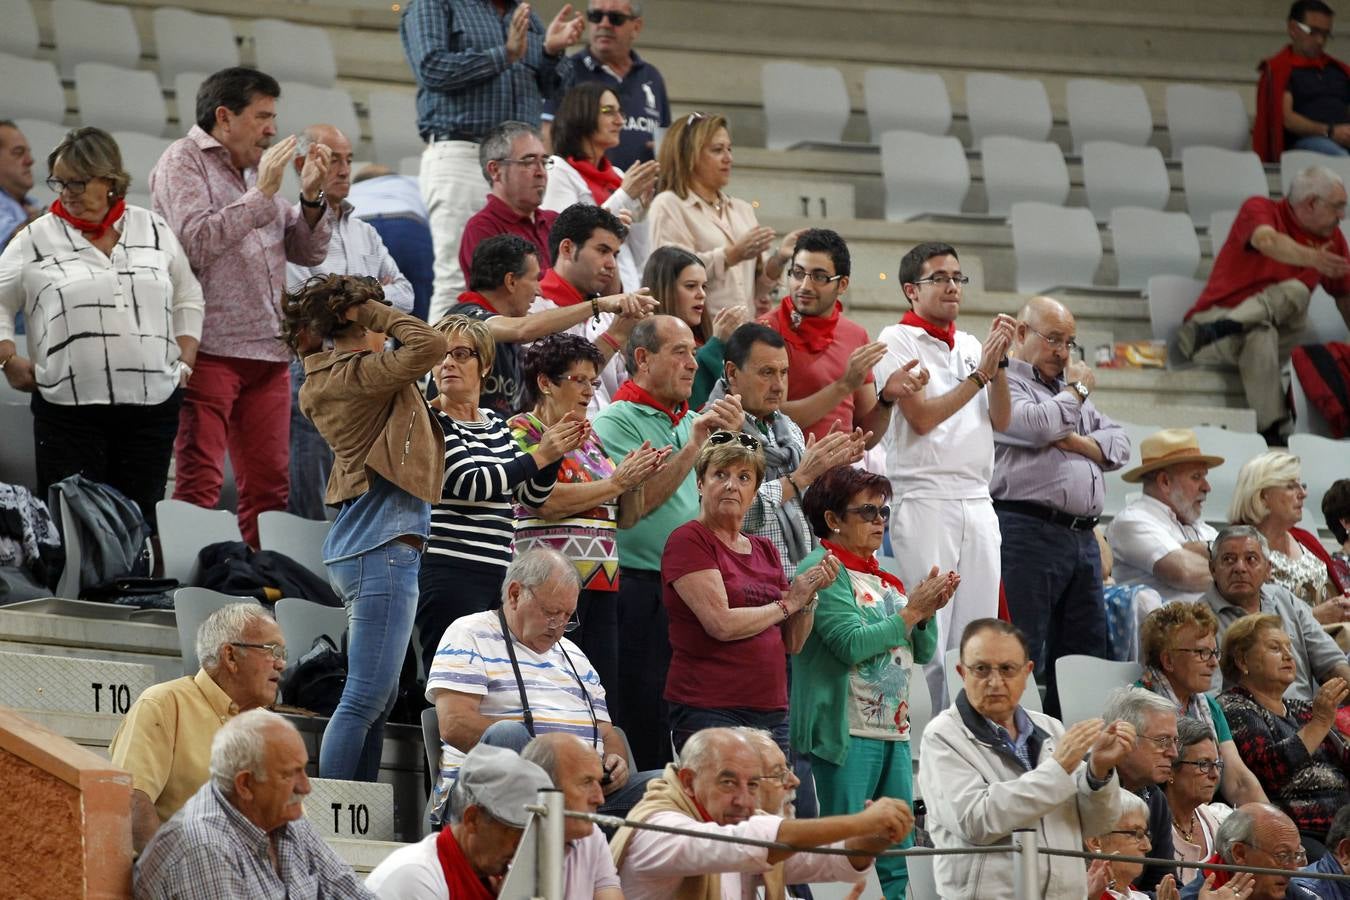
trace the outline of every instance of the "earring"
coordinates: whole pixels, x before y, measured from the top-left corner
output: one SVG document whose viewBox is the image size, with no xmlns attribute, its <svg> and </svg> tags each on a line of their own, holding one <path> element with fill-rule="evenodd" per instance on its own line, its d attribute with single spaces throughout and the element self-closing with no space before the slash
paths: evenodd
<svg viewBox="0 0 1350 900">
<path fill-rule="evenodd" d="M 837 528 L 833 528 L 833 532 L 835 533 L 839 533 L 840 531 L 840 529 L 836 527 Z"/>
<path fill-rule="evenodd" d="M 552 392 L 548 391 L 544 391 L 542 395 L 546 397 L 550 397 L 552 396 Z"/>
</svg>

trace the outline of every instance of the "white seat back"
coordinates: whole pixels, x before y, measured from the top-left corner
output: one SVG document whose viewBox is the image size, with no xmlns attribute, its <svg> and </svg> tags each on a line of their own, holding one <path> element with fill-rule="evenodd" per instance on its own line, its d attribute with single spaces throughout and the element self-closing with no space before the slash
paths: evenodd
<svg viewBox="0 0 1350 900">
<path fill-rule="evenodd" d="M 198 553 L 204 546 L 225 541 L 243 541 L 235 515 L 226 511 L 204 509 L 180 500 L 167 499 L 157 502 L 156 509 L 164 567 L 164 577 L 177 579 L 184 586 L 194 585 L 199 574 Z"/>
<path fill-rule="evenodd" d="M 1267 180 L 1260 159 L 1252 151 L 1238 151 L 1206 146 L 1192 146 L 1182 152 L 1182 173 L 1188 211 L 1197 226 L 1207 225 L 1212 214 L 1217 211 L 1239 208 L 1245 200 L 1253 196 L 1267 197 L 1269 193 Z"/>
<path fill-rule="evenodd" d="M 63 140 L 69 129 L 51 122 L 33 119 L 19 118 L 14 121 L 27 139 L 35 161 L 34 172 L 34 183 L 30 193 L 42 207 L 48 207 L 57 198 L 57 194 L 49 189 L 45 184 L 46 158 Z M 29 396 L 24 395 L 26 404 Z"/>
<path fill-rule="evenodd" d="M 173 81 L 176 108 L 179 122 L 178 133 L 184 136 L 196 122 L 196 99 L 199 89 L 210 73 L 196 71 L 178 72 Z"/>
<path fill-rule="evenodd" d="M 425 147 L 418 133 L 415 94 L 409 91 L 373 91 L 368 94 L 369 124 L 374 146 L 375 161 L 395 169 L 402 157 L 419 154 Z M 356 136 L 349 136 L 354 142 Z"/>
<path fill-rule="evenodd" d="M 1247 114 L 1240 94 L 1235 90 L 1213 88 L 1195 84 L 1170 84 L 1165 91 L 1165 104 L 1172 158 L 1181 159 L 1184 149 L 1194 146 L 1209 146 L 1237 151 L 1248 148 L 1250 136 Z"/>
<path fill-rule="evenodd" d="M 149 71 L 125 68 L 96 62 L 82 62 L 74 68 L 81 125 L 97 127 L 110 132 L 117 130 L 134 131 L 157 136 L 164 133 L 166 125 L 165 104 L 158 79 Z"/>
<path fill-rule="evenodd" d="M 1142 675 L 1142 666 L 1136 661 L 1115 661 L 1084 655 L 1074 654 L 1061 657 L 1055 661 L 1056 680 L 1061 713 L 1061 720 L 1066 726 L 1102 715 L 1108 695 L 1117 688 L 1132 685 Z"/>
<path fill-rule="evenodd" d="M 1019 202 L 1012 206 L 1010 219 L 1016 266 L 1016 284 L 1019 293 L 1039 293 L 1056 286 L 1091 286 L 1102 257 L 1101 241 L 1093 215 L 1087 208 L 1069 208 L 1034 202 Z"/>
<path fill-rule="evenodd" d="M 1157 210 L 1165 208 L 1172 190 L 1164 158 L 1155 146 L 1130 146 L 1119 142 L 1093 140 L 1083 144 L 1081 149 L 1083 178 L 1089 206 L 1098 222 L 1108 221 L 1112 209 L 1122 206 L 1140 207 Z"/>
<path fill-rule="evenodd" d="M 977 72 L 966 75 L 966 105 L 972 138 L 972 146 L 979 146 L 985 137 L 992 135 L 1009 135 L 1042 142 L 1048 138 L 1052 123 L 1051 109 L 1043 83 L 1037 79 L 1016 78 L 992 73 Z"/>
<path fill-rule="evenodd" d="M 323 560 L 322 546 L 331 526 L 331 522 L 303 518 L 284 511 L 272 510 L 258 514 L 259 549 L 279 552 L 291 558 L 323 580 L 328 581 L 328 572 Z"/>
<path fill-rule="evenodd" d="M 133 69 L 142 55 L 139 36 L 129 7 L 118 4 L 100 3 L 89 0 L 51 0 L 51 18 L 62 77 L 69 78 L 74 75 L 76 64 L 98 62 Z"/>
<path fill-rule="evenodd" d="M 112 134 L 121 152 L 124 168 L 131 176 L 131 190 L 139 195 L 148 195 L 149 187 L 149 176 L 160 157 L 170 144 L 171 140 L 137 132 L 117 131 Z"/>
<path fill-rule="evenodd" d="M 321 27 L 302 25 L 275 19 L 257 19 L 254 23 L 254 42 L 257 68 L 281 82 L 296 81 L 320 87 L 331 87 L 336 83 L 337 69 L 333 48 L 327 30 Z M 284 87 L 278 111 L 286 100 Z"/>
<path fill-rule="evenodd" d="M 1212 211 L 1209 220 L 1208 234 L 1211 242 L 1212 255 L 1217 258 L 1218 254 L 1226 240 L 1237 215 L 1237 211 L 1233 209 Z"/>
<path fill-rule="evenodd" d="M 162 7 L 153 10 L 152 19 L 160 78 L 165 85 L 173 84 L 178 75 L 185 72 L 213 72 L 240 65 L 240 58 L 237 38 L 233 27 L 226 17 L 203 14 L 170 7 Z"/>
<path fill-rule="evenodd" d="M 1190 277 L 1194 275 L 1202 257 L 1199 242 L 1191 218 L 1184 213 L 1120 206 L 1112 211 L 1109 225 L 1113 240 L 1113 251 L 1118 271 L 1117 285 L 1122 288 L 1145 290 L 1150 278 L 1157 275 L 1168 274 Z"/>
<path fill-rule="evenodd" d="M 770 62 L 763 65 L 761 74 L 764 111 L 766 122 L 766 148 L 771 149 L 787 149 L 800 142 L 813 141 L 840 142 L 850 113 L 850 101 L 842 73 L 833 66 L 811 66 L 793 62 Z"/>
<path fill-rule="evenodd" d="M 290 660 L 295 660 L 306 654 L 320 636 L 329 637 L 337 647 L 341 649 L 349 622 L 347 610 L 341 607 L 329 607 L 301 598 L 286 597 L 277 601 L 274 608 L 275 617 L 285 639 Z"/>
<path fill-rule="evenodd" d="M 0 29 L 0 52 L 26 57 L 36 56 L 39 46 L 39 33 L 35 17 L 29 0 L 7 0 L 5 11 L 4 29 Z"/>
<path fill-rule="evenodd" d="M 33 59 L 0 52 L 0 84 L 6 85 L 5 116 L 15 119 L 30 118 L 59 124 L 64 117 L 66 108 L 64 91 L 56 68 L 50 61 Z M 31 142 L 33 136 L 26 134 Z M 38 151 L 34 148 L 35 158 Z"/>
<path fill-rule="evenodd" d="M 1305 501 L 1305 518 L 1310 516 L 1321 529 L 1326 527 L 1321 512 L 1322 498 L 1336 481 L 1350 477 L 1350 472 L 1345 463 L 1350 454 L 1350 440 L 1337 440 L 1329 436 L 1307 433 L 1295 433 L 1289 439 L 1289 451 L 1301 459 L 1301 479 L 1307 483 L 1308 496 Z"/>
<path fill-rule="evenodd" d="M 1169 349 L 1169 364 L 1182 362 L 1175 354 L 1175 336 L 1183 321 L 1186 312 L 1190 310 L 1203 290 L 1205 282 L 1188 276 L 1170 275 L 1158 275 L 1149 278 L 1147 282 L 1148 310 L 1153 339 L 1166 341 Z"/>
<path fill-rule="evenodd" d="M 1153 131 L 1152 113 L 1142 87 L 1135 83 L 1110 82 L 1097 79 L 1081 78 L 1069 80 L 1066 86 L 1068 119 L 1075 153 L 1081 153 L 1086 141 L 1110 141 L 1133 146 L 1142 146 L 1148 143 Z"/>
<path fill-rule="evenodd" d="M 866 111 L 872 142 L 880 145 L 883 133 L 894 130 L 914 131 L 937 136 L 945 135 L 951 127 L 952 108 L 945 82 L 941 76 L 935 73 L 895 68 L 871 67 L 864 73 L 864 91 Z"/>
<path fill-rule="evenodd" d="M 1050 141 L 1032 141 L 1017 137 L 994 135 L 983 139 L 980 144 L 983 173 L 990 215 L 1006 217 L 1015 202 L 1032 201 L 1062 206 L 1067 199 L 1070 187 L 1068 170 L 1060 146 Z"/>
<path fill-rule="evenodd" d="M 308 126 L 320 123 L 331 124 L 343 132 L 354 146 L 359 142 L 361 131 L 350 94 L 342 88 L 320 87 L 300 81 L 286 81 L 281 83 L 281 95 L 277 104 L 277 130 L 278 140 L 290 134 L 299 134 Z M 298 177 L 293 190 L 284 196 L 294 196 L 298 191 Z M 287 172 L 294 175 L 294 168 L 288 165 Z"/>
<path fill-rule="evenodd" d="M 938 137 L 911 131 L 892 131 L 884 134 L 881 141 L 882 171 L 886 189 L 886 218 L 890 221 L 904 221 L 926 214 L 959 214 L 970 186 L 970 171 L 963 147 L 957 138 L 949 136 Z"/>
</svg>

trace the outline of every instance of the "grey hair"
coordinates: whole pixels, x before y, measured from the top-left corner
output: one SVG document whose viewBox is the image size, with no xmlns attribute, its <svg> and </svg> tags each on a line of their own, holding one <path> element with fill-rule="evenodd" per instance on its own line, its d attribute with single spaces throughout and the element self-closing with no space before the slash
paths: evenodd
<svg viewBox="0 0 1350 900">
<path fill-rule="evenodd" d="M 319 143 L 319 132 L 323 130 L 331 130 L 346 137 L 341 130 L 334 125 L 323 123 L 316 123 L 305 128 L 298 134 L 294 154 L 295 159 L 306 157 L 310 149 L 314 144 Z"/>
<path fill-rule="evenodd" d="M 1176 714 L 1176 709 L 1172 702 L 1153 692 L 1144 688 L 1131 685 L 1115 689 L 1108 696 L 1102 718 L 1108 723 L 1118 720 L 1122 720 L 1132 725 L 1138 733 L 1142 730 L 1146 713 L 1153 712 Z"/>
<path fill-rule="evenodd" d="M 472 796 L 467 789 L 463 788 L 457 779 L 450 789 L 443 815 L 443 822 L 459 824 L 463 821 L 464 814 L 469 806 L 476 805 Z"/>
<path fill-rule="evenodd" d="M 1292 180 L 1288 193 L 1288 199 L 1291 204 L 1297 204 L 1311 196 L 1326 198 L 1335 186 L 1345 186 L 1342 177 L 1328 167 L 1321 165 L 1312 165 L 1297 173 Z"/>
<path fill-rule="evenodd" d="M 661 315 L 655 315 L 641 319 L 633 327 L 624 349 L 624 360 L 629 374 L 637 372 L 636 349 L 641 348 L 645 349 L 650 353 L 659 352 L 663 344 L 659 330 L 660 320 L 668 317 Z"/>
<path fill-rule="evenodd" d="M 239 773 L 250 772 L 257 781 L 266 781 L 265 761 L 267 750 L 267 732 L 281 726 L 295 732 L 295 726 L 277 713 L 259 708 L 239 714 L 225 723 L 212 739 L 210 757 L 210 775 L 214 784 L 225 796 L 233 797 L 235 789 L 235 778 Z"/>
<path fill-rule="evenodd" d="M 580 578 L 573 563 L 566 556 L 555 550 L 544 547 L 536 547 L 515 556 L 506 571 L 501 592 L 501 599 L 504 605 L 509 597 L 509 587 L 514 581 L 529 589 L 537 588 L 555 576 L 567 575 L 576 586 L 580 588 Z"/>
<path fill-rule="evenodd" d="M 768 730 L 751 726 L 734 726 L 733 730 L 747 739 L 752 745 L 756 745 L 764 749 L 771 748 L 781 749 Z"/>
<path fill-rule="evenodd" d="M 479 154 L 480 169 L 486 182 L 491 186 L 492 178 L 487 165 L 492 161 L 498 161 L 509 158 L 514 140 L 524 135 L 540 136 L 538 129 L 524 122 L 508 120 L 497 125 L 490 131 L 480 145 Z"/>
<path fill-rule="evenodd" d="M 1270 550 L 1268 541 L 1265 537 L 1255 526 L 1245 524 L 1227 525 L 1220 530 L 1210 544 L 1210 562 L 1216 562 L 1219 556 L 1221 546 L 1231 540 L 1242 539 L 1254 539 L 1258 544 L 1265 560 L 1270 560 Z"/>
<path fill-rule="evenodd" d="M 257 603 L 234 603 L 220 609 L 208 616 L 198 629 L 195 642 L 195 647 L 200 666 L 210 672 L 218 667 L 220 659 L 220 650 L 226 644 L 242 642 L 247 631 L 256 622 L 273 620 L 264 607 Z"/>
<path fill-rule="evenodd" d="M 1178 719 L 1177 726 L 1179 745 L 1179 752 L 1184 752 L 1187 748 L 1208 740 L 1217 743 L 1214 731 L 1204 722 L 1192 716 L 1183 716 Z"/>
<path fill-rule="evenodd" d="M 1132 812 L 1142 814 L 1147 821 L 1150 813 L 1150 809 L 1147 803 L 1139 796 L 1131 791 L 1122 789 L 1117 792 L 1120 799 L 1120 818 L 1123 819 L 1125 815 Z"/>
<path fill-rule="evenodd" d="M 1252 845 L 1255 831 L 1255 817 L 1240 808 L 1231 812 L 1220 826 L 1215 835 L 1215 848 L 1225 863 L 1233 863 L 1233 846 L 1238 843 Z"/>
<path fill-rule="evenodd" d="M 722 727 L 715 727 L 698 730 L 686 741 L 680 751 L 680 768 L 697 772 L 714 763 L 721 749 L 720 745 L 729 739 L 750 745 L 749 739 L 738 728 Z"/>
<path fill-rule="evenodd" d="M 559 750 L 561 745 L 572 742 L 580 749 L 594 753 L 593 748 L 584 740 L 576 735 L 565 732 L 551 732 L 537 736 L 528 742 L 520 753 L 521 759 L 534 763 L 546 772 L 556 786 L 562 774 L 559 759 Z"/>
</svg>

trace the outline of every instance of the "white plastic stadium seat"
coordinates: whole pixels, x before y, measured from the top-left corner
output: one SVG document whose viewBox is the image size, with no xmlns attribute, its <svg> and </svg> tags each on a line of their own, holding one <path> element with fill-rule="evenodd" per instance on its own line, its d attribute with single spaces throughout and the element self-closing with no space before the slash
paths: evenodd
<svg viewBox="0 0 1350 900">
<path fill-rule="evenodd" d="M 55 66 L 50 61 L 30 59 L 6 53 L 0 53 L 0 84 L 5 85 L 4 116 L 12 118 L 30 118 L 59 123 L 64 118 L 66 106 L 63 88 Z"/>
<path fill-rule="evenodd" d="M 72 77 L 78 63 L 99 62 L 133 69 L 141 55 L 140 38 L 129 8 L 123 5 L 92 2 L 88 0 L 52 0 L 51 11 L 58 61 L 64 78 Z"/>
<path fill-rule="evenodd" d="M 201 85 L 210 74 L 199 71 L 178 72 L 173 81 L 176 106 L 179 124 L 178 133 L 185 135 L 196 122 L 196 97 Z"/>
<path fill-rule="evenodd" d="M 257 68 L 280 81 L 300 81 L 320 87 L 331 87 L 336 83 L 337 71 L 333 49 L 327 30 L 321 27 L 300 25 L 275 19 L 259 19 L 254 22 L 255 53 Z M 319 120 L 311 119 L 306 125 Z"/>
<path fill-rule="evenodd" d="M 983 175 L 990 215 L 1006 217 L 1015 202 L 1032 201 L 1061 206 L 1067 199 L 1070 185 L 1068 169 L 1059 145 L 1048 141 L 1033 141 L 1005 135 L 995 135 L 984 138 L 980 144 Z"/>
<path fill-rule="evenodd" d="M 1294 434 L 1308 434 L 1329 438 L 1333 437 L 1329 423 L 1315 406 L 1310 403 L 1296 370 L 1290 365 L 1290 394 L 1292 399 L 1293 423 Z M 1310 510 L 1317 508 L 1311 501 L 1305 504 L 1305 517 Z M 1290 441 L 1292 451 L 1293 437 Z"/>
<path fill-rule="evenodd" d="M 1068 119 L 1075 153 L 1081 153 L 1084 145 L 1090 141 L 1110 141 L 1132 146 L 1142 146 L 1148 143 L 1153 131 L 1152 114 L 1142 87 L 1135 83 L 1110 82 L 1097 79 L 1081 78 L 1069 80 L 1066 87 Z"/>
<path fill-rule="evenodd" d="M 165 85 L 171 84 L 180 73 L 194 71 L 213 72 L 240 64 L 238 45 L 234 29 L 229 20 L 222 16 L 208 15 L 170 7 L 161 7 L 153 11 L 152 18 L 160 78 Z"/>
<path fill-rule="evenodd" d="M 110 132 L 116 130 L 137 131 L 158 136 L 164 132 L 166 123 L 165 106 L 158 79 L 151 72 L 92 62 L 82 62 L 75 67 L 75 79 L 81 125 L 101 128 Z"/>
<path fill-rule="evenodd" d="M 0 30 L 0 51 L 26 57 L 32 57 L 36 55 L 39 45 L 39 32 L 29 0 L 8 0 L 4 14 L 4 28 Z"/>
<path fill-rule="evenodd" d="M 198 574 L 198 553 L 204 546 L 225 541 L 242 541 L 235 514 L 221 510 L 208 510 L 179 500 L 165 499 L 156 504 L 165 577 L 177 579 L 182 585 L 194 585 Z"/>
<path fill-rule="evenodd" d="M 320 636 L 328 636 L 338 648 L 342 647 L 343 636 L 348 628 L 348 616 L 346 608 L 325 606 L 302 598 L 286 597 L 278 600 L 274 607 L 274 615 L 284 637 L 290 659 L 297 659 L 306 654 Z"/>
<path fill-rule="evenodd" d="M 1201 256 L 1199 241 L 1190 217 L 1184 213 L 1161 211 L 1136 207 L 1118 207 L 1111 212 L 1109 226 L 1113 241 L 1113 251 L 1118 270 L 1117 287 L 1144 290 L 1151 276 L 1169 274 L 1189 277 L 1195 275 Z"/>
<path fill-rule="evenodd" d="M 149 175 L 160 157 L 170 144 L 171 140 L 137 132 L 118 131 L 113 133 L 113 138 L 117 143 L 121 153 L 124 167 L 131 177 L 131 190 L 138 194 L 149 194 Z"/>
<path fill-rule="evenodd" d="M 1147 287 L 1148 310 L 1153 340 L 1166 341 L 1168 349 L 1168 365 L 1172 367 L 1186 363 L 1175 351 L 1175 335 L 1183 321 L 1186 312 L 1190 310 L 1203 290 L 1205 282 L 1188 276 L 1168 275 L 1157 275 L 1148 279 Z"/>
<path fill-rule="evenodd" d="M 1237 215 L 1237 211 L 1232 209 L 1212 211 L 1209 221 L 1208 234 L 1211 242 L 1212 254 L 1215 258 L 1225 242 Z"/>
<path fill-rule="evenodd" d="M 871 67 L 864 73 L 864 92 L 866 111 L 872 142 L 879 144 L 885 132 L 893 130 L 915 131 L 938 136 L 945 135 L 951 127 L 952 108 L 945 82 L 941 76 L 934 73 L 895 68 Z"/>
<path fill-rule="evenodd" d="M 1208 146 L 1234 150 L 1242 150 L 1248 148 L 1250 135 L 1247 115 L 1241 96 L 1237 91 L 1213 88 L 1194 84 L 1172 84 L 1167 86 L 1165 93 L 1165 104 L 1172 158 L 1179 159 L 1186 148 L 1194 146 Z"/>
<path fill-rule="evenodd" d="M 984 138 L 991 135 L 1009 135 L 1037 141 L 1048 139 L 1052 123 L 1051 110 L 1043 83 L 1036 79 L 1025 79 L 989 73 L 971 73 L 966 76 L 966 105 L 972 138 L 972 146 L 979 146 Z"/>
<path fill-rule="evenodd" d="M 1219 527 L 1228 523 L 1229 508 L 1235 493 L 1237 477 L 1244 462 L 1268 450 L 1262 435 L 1252 432 L 1243 432 L 1211 426 L 1193 425 L 1202 452 L 1208 455 L 1216 455 L 1225 458 L 1224 464 L 1210 469 L 1206 477 L 1212 488 L 1202 507 L 1202 515 L 1205 520 Z"/>
<path fill-rule="evenodd" d="M 1056 286 L 1091 286 L 1102 256 L 1102 247 L 1096 224 L 1091 212 L 1085 208 L 1068 208 L 1033 202 L 1021 202 L 1013 205 L 1010 218 L 1016 267 L 1016 290 L 1021 293 L 1039 293 Z"/>
<path fill-rule="evenodd" d="M 787 149 L 798 143 L 808 141 L 841 142 L 851 108 L 848 92 L 841 72 L 832 66 L 812 66 L 791 62 L 770 62 L 763 65 L 761 73 L 763 103 L 766 122 L 766 148 L 779 150 Z"/>
<path fill-rule="evenodd" d="M 392 168 L 396 167 L 401 158 L 420 153 L 425 147 L 418 133 L 415 94 L 407 91 L 373 91 L 368 94 L 369 124 L 374 146 L 375 161 Z"/>
<path fill-rule="evenodd" d="M 281 98 L 277 105 L 277 140 L 281 139 L 290 134 L 298 134 L 307 126 L 318 123 L 327 123 L 336 127 L 345 134 L 354 147 L 359 142 L 361 134 L 354 106 L 350 95 L 345 89 L 319 87 L 306 83 L 294 81 L 281 82 Z M 286 171 L 293 172 L 293 168 L 288 166 Z"/>
<path fill-rule="evenodd" d="M 281 552 L 326 581 L 329 573 L 323 563 L 322 545 L 330 529 L 331 522 L 307 519 L 283 511 L 273 510 L 262 512 L 258 517 L 258 524 L 260 549 Z"/>
<path fill-rule="evenodd" d="M 249 603 L 261 605 L 255 599 L 228 595 L 200 587 L 183 587 L 174 592 L 174 604 L 184 675 L 195 675 L 201 665 L 196 650 L 196 634 L 202 623 L 213 613 L 226 606 L 238 603 Z"/>
<path fill-rule="evenodd" d="M 906 857 L 906 870 L 908 874 L 908 900 L 941 900 L 937 892 L 933 860 L 931 855 L 919 855 Z"/>
<path fill-rule="evenodd" d="M 1188 211 L 1197 226 L 1206 225 L 1212 213 L 1222 210 L 1239 208 L 1245 200 L 1253 196 L 1268 197 L 1268 184 L 1261 161 L 1254 152 L 1228 150 L 1206 146 L 1192 146 L 1182 152 L 1182 173 Z"/>
<path fill-rule="evenodd" d="M 1304 505 L 1320 528 L 1326 528 L 1321 513 L 1321 502 L 1324 495 L 1337 480 L 1350 476 L 1345 464 L 1350 445 L 1350 441 L 1334 439 L 1328 436 L 1304 433 L 1294 433 L 1289 439 L 1289 451 L 1301 459 L 1301 479 L 1308 484 L 1308 496 Z"/>
<path fill-rule="evenodd" d="M 1089 719 L 1100 717 L 1108 696 L 1114 689 L 1132 684 L 1142 675 L 1142 667 L 1137 661 L 1116 661 L 1085 655 L 1074 654 L 1061 657 L 1054 662 L 1062 722 L 1067 726 Z"/>
<path fill-rule="evenodd" d="M 892 131 L 884 134 L 881 141 L 882 170 L 886 191 L 886 219 L 890 221 L 905 221 L 926 214 L 959 215 L 970 186 L 969 165 L 959 139 L 949 136 L 938 137 L 911 131 Z"/>
<path fill-rule="evenodd" d="M 1296 343 L 1321 343 L 1344 342 L 1350 340 L 1345 321 L 1340 315 L 1334 299 L 1320 285 L 1314 289 L 1309 303 L 1306 326 L 1294 339 Z"/>
<path fill-rule="evenodd" d="M 1131 146 L 1116 142 L 1095 140 L 1084 143 L 1081 149 L 1083 179 L 1089 207 L 1097 221 L 1106 222 L 1113 208 L 1125 206 L 1164 210 L 1170 195 L 1171 186 L 1164 158 L 1155 146 Z"/>
</svg>

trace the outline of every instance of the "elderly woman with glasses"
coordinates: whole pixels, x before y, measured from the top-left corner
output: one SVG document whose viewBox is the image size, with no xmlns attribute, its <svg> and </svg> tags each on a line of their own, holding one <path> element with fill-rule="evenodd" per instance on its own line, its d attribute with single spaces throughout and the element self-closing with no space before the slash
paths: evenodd
<svg viewBox="0 0 1350 900">
<path fill-rule="evenodd" d="M 1178 717 L 1189 716 L 1198 720 L 1212 731 L 1224 764 L 1223 793 L 1234 807 L 1250 802 L 1267 802 L 1266 795 L 1257 778 L 1242 761 L 1225 716 L 1217 701 L 1209 694 L 1219 657 L 1217 638 L 1219 623 L 1209 605 L 1203 601 L 1171 603 L 1151 612 L 1140 626 L 1141 659 L 1144 665 L 1144 672 L 1138 684 L 1170 700 L 1175 706 Z"/>
<path fill-rule="evenodd" d="M 1322 684 L 1312 702 L 1283 697 L 1296 673 L 1291 643 L 1278 616 L 1260 613 L 1237 619 L 1225 633 L 1221 666 L 1225 683 L 1234 685 L 1218 697 L 1242 758 L 1259 779 L 1272 803 L 1284 810 L 1304 836 L 1323 841 L 1337 810 L 1350 802 L 1350 743 L 1334 727 L 1337 710 L 1350 694 L 1350 685 L 1341 677 L 1332 677 Z"/>
<path fill-rule="evenodd" d="M 813 626 L 799 654 L 793 658 L 790 740 L 796 752 L 809 756 L 821 815 L 847 814 L 880 797 L 891 796 L 910 803 L 914 792 L 908 702 L 912 670 L 932 659 L 938 640 L 933 615 L 948 603 L 960 580 L 954 571 L 940 576 L 936 569 L 911 592 L 875 560 L 889 516 L 890 482 L 886 477 L 845 465 L 826 470 L 806 491 L 803 509 L 821 545 L 801 560 L 799 572 L 808 571 L 830 556 L 842 565 L 833 581 L 819 589 Z M 903 898 L 908 881 L 904 858 L 886 857 L 877 860 L 878 875 L 886 898 Z M 900 846 L 912 846 L 912 835 Z M 921 678 L 917 689 L 928 690 Z"/>
<path fill-rule="evenodd" d="M 154 528 L 156 503 L 163 498 L 183 393 L 196 359 L 204 312 L 202 291 L 179 241 L 160 215 L 124 201 L 130 184 L 117 144 L 108 132 L 89 127 L 72 130 L 48 156 L 49 187 L 60 194 L 49 210 L 15 235 L 0 257 L 0 368 L 12 389 L 31 393 L 38 495 L 46 499 L 49 486 L 75 473 L 112 486 L 134 501 Z M 27 357 L 19 354 L 15 339 L 15 318 L 21 310 L 25 315 Z"/>
<path fill-rule="evenodd" d="M 1177 758 L 1173 762 L 1173 776 L 1164 787 L 1172 817 L 1173 852 L 1176 859 L 1193 862 L 1207 860 L 1216 850 L 1215 835 L 1219 826 L 1232 810 L 1228 805 L 1213 802 L 1226 766 L 1213 730 L 1204 722 L 1190 716 L 1181 716 L 1177 724 L 1179 749 Z"/>
<path fill-rule="evenodd" d="M 431 512 L 431 531 L 419 578 L 420 594 L 416 619 L 422 673 L 428 672 L 445 628 L 459 617 L 493 608 L 499 601 L 503 579 L 513 556 L 515 502 L 537 508 L 548 502 L 562 457 L 583 444 L 591 429 L 582 412 L 569 412 L 543 432 L 535 448 L 527 452 L 519 448 L 504 420 L 479 404 L 484 375 L 492 370 L 496 347 L 486 322 L 460 315 L 448 315 L 434 326 L 447 336 L 447 352 L 433 373 L 439 393 L 430 403 L 444 432 L 445 467 L 441 495 Z"/>
<path fill-rule="evenodd" d="M 661 574 L 672 654 L 664 695 L 669 705 L 669 720 L 676 752 L 692 734 L 706 727 L 750 726 L 770 731 L 786 754 L 788 747 L 787 720 L 788 699 L 785 654 L 798 652 L 810 631 L 816 592 L 835 581 L 840 564 L 829 554 L 801 572 L 789 588 L 777 551 L 770 539 L 743 534 L 741 525 L 763 477 L 765 465 L 759 440 L 739 432 L 714 431 L 700 451 L 694 465 L 701 502 L 698 517 L 673 530 L 664 549 Z"/>
<path fill-rule="evenodd" d="M 708 275 L 707 306 L 712 315 L 729 306 L 740 306 L 751 316 L 767 310 L 767 299 L 790 261 L 799 231 L 792 231 L 774 246 L 776 236 L 772 228 L 760 226 L 750 203 L 724 193 L 731 176 L 732 146 L 725 117 L 695 112 L 675 121 L 662 139 L 659 154 L 660 176 L 648 215 L 652 246 L 674 245 L 698 254 Z"/>
</svg>

